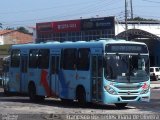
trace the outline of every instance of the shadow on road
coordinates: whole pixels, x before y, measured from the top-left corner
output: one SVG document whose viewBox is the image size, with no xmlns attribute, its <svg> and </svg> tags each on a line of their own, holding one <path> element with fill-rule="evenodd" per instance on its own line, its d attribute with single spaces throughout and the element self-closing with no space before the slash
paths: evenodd
<svg viewBox="0 0 160 120">
<path fill-rule="evenodd" d="M 32 104 L 36 105 L 34 104 L 41 105 L 50 106 L 62 108 L 76 108 L 91 109 L 99 109 L 103 110 L 101 109 L 108 110 L 119 110 L 114 104 L 112 105 L 106 105 L 98 104 L 88 103 L 84 106 L 80 106 L 76 101 L 72 102 L 63 102 L 59 99 L 47 98 L 43 101 L 34 102 L 34 103 L 29 100 L 29 97 L 23 95 L 23 96 L 21 95 L 13 94 L 9 96 L 4 95 L 3 92 L 0 92 L 0 101 L 5 102 L 9 102 L 24 103 L 24 104 L 27 103 Z M 124 108 L 122 109 L 135 109 L 133 108 L 128 106 Z"/>
</svg>

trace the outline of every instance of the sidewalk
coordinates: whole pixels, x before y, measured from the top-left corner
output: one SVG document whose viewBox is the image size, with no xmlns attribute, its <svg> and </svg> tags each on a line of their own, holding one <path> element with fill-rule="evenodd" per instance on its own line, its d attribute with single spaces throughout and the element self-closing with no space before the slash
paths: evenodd
<svg viewBox="0 0 160 120">
<path fill-rule="evenodd" d="M 150 87 L 153 89 L 160 89 L 160 84 L 150 84 Z"/>
<path fill-rule="evenodd" d="M 160 89 L 160 81 L 151 81 L 150 87 L 153 89 Z"/>
</svg>

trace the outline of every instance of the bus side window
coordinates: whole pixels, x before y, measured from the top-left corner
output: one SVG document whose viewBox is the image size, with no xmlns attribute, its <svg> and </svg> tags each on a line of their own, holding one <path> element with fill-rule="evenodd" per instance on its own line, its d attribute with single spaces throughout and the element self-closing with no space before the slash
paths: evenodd
<svg viewBox="0 0 160 120">
<path fill-rule="evenodd" d="M 73 48 L 69 48 L 71 49 L 64 49 L 63 54 L 63 69 L 68 70 L 75 70 L 76 69 L 76 65 L 77 53 L 77 49 Z"/>
<path fill-rule="evenodd" d="M 49 57 L 50 53 L 49 49 L 41 49 L 39 50 L 38 59 L 38 68 L 43 69 L 48 69 L 49 67 Z"/>
<path fill-rule="evenodd" d="M 86 48 L 80 48 L 78 51 L 78 56 L 77 69 L 80 70 L 89 70 L 90 60 L 90 49 Z"/>
<path fill-rule="evenodd" d="M 102 73 L 103 67 L 102 68 L 103 61 L 102 56 L 98 56 L 98 77 L 102 77 Z"/>
<path fill-rule="evenodd" d="M 37 68 L 38 64 L 38 49 L 31 49 L 29 53 L 29 67 L 32 68 Z"/>
<path fill-rule="evenodd" d="M 11 67 L 19 67 L 20 63 L 20 50 L 16 49 L 14 50 L 12 50 L 11 53 Z"/>
</svg>

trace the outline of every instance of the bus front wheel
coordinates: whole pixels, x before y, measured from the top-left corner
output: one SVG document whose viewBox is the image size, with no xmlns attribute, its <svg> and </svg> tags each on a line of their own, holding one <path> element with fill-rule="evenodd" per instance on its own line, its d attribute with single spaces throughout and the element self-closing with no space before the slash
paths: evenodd
<svg viewBox="0 0 160 120">
<path fill-rule="evenodd" d="M 115 103 L 115 104 L 118 109 L 122 109 L 126 107 L 128 103 Z"/>
</svg>

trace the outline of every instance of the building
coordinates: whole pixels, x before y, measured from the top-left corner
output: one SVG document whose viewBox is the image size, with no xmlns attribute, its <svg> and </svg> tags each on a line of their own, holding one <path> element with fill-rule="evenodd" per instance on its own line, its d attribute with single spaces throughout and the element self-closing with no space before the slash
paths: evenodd
<svg viewBox="0 0 160 120">
<path fill-rule="evenodd" d="M 100 38 L 113 38 L 115 35 L 115 17 L 104 17 L 100 18 L 95 18 L 85 19 L 73 20 L 61 21 L 57 21 L 42 23 L 37 23 L 36 28 L 37 37 L 36 42 L 41 42 L 50 41 L 61 41 L 59 42 L 68 41 L 85 41 L 94 40 Z"/>
<path fill-rule="evenodd" d="M 32 35 L 26 34 L 23 33 L 16 30 L 0 30 L 0 45 L 11 44 L 21 44 L 33 42 L 32 39 Z"/>
</svg>

